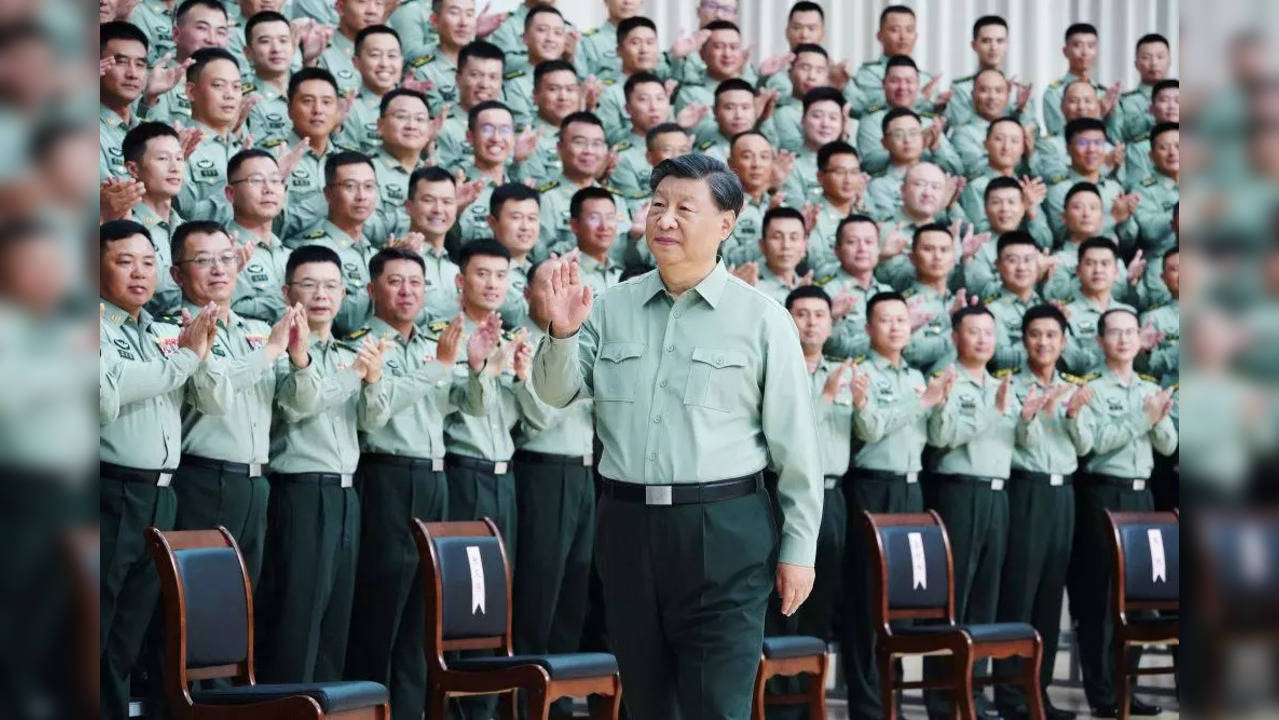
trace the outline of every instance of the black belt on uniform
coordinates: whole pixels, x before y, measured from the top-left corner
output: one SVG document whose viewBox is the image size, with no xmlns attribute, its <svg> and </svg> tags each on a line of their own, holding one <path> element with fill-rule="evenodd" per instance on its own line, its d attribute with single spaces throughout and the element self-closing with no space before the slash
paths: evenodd
<svg viewBox="0 0 1279 720">
<path fill-rule="evenodd" d="M 505 475 L 509 470 L 509 462 L 501 461 L 496 462 L 448 452 L 445 457 L 446 465 L 452 465 L 477 470 L 495 475 Z"/>
<path fill-rule="evenodd" d="M 988 476 L 980 476 L 967 474 L 947 473 L 936 473 L 932 476 L 943 482 L 951 482 L 963 484 L 985 485 L 989 485 L 992 491 L 1003 491 L 1007 479 Z"/>
<path fill-rule="evenodd" d="M 566 455 L 545 453 L 528 450 L 516 450 L 513 457 L 516 462 L 525 461 L 546 464 L 558 464 L 591 467 L 593 458 L 591 453 L 578 455 Z"/>
<path fill-rule="evenodd" d="M 849 475 L 854 478 L 860 478 L 891 482 L 899 482 L 914 483 L 918 482 L 919 476 L 919 472 L 899 473 L 888 471 L 855 467 L 850 470 Z"/>
<path fill-rule="evenodd" d="M 1052 486 L 1072 486 L 1072 474 L 1046 473 L 1016 469 L 1012 469 L 1010 475 L 1011 479 L 1021 482 Z"/>
<path fill-rule="evenodd" d="M 1146 489 L 1148 485 L 1148 478 L 1136 478 L 1093 473 L 1087 473 L 1082 476 L 1090 482 L 1128 488 L 1134 491 L 1141 491 Z"/>
<path fill-rule="evenodd" d="M 824 489 L 829 490 L 836 489 L 841 487 L 842 480 L 842 476 L 830 475 L 824 476 Z"/>
<path fill-rule="evenodd" d="M 141 469 L 118 465 L 106 462 L 100 462 L 100 475 L 112 479 L 124 481 L 141 482 L 167 488 L 171 483 L 174 474 L 173 470 L 155 470 Z"/>
<path fill-rule="evenodd" d="M 367 453 L 362 454 L 360 461 L 380 465 L 386 465 L 420 471 L 433 471 L 438 472 L 443 471 L 444 458 L 423 458 L 380 453 Z"/>
<path fill-rule="evenodd" d="M 338 486 L 344 488 L 353 488 L 353 475 L 348 473 L 312 472 L 304 472 L 302 473 L 276 473 L 271 476 L 272 481 L 305 483 L 326 486 Z"/>
<path fill-rule="evenodd" d="M 250 478 L 263 476 L 262 465 L 257 463 L 243 463 L 227 461 L 187 454 L 182 454 L 180 464 L 205 468 L 225 473 L 245 476 Z"/>
<path fill-rule="evenodd" d="M 710 503 L 734 499 L 755 493 L 764 488 L 762 472 L 757 472 L 749 476 L 712 482 L 665 485 L 650 485 L 617 481 L 601 477 L 601 492 L 606 496 L 620 501 L 639 503 L 652 506 L 661 506 Z"/>
</svg>

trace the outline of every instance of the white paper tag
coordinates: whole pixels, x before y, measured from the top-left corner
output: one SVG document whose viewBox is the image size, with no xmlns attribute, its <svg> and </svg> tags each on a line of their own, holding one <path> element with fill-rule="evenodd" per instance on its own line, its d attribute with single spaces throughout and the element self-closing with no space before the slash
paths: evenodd
<svg viewBox="0 0 1279 720">
<path fill-rule="evenodd" d="M 908 541 L 912 558 L 912 589 L 927 589 L 927 580 L 926 557 L 921 533 L 913 532 L 908 534 Z"/>
<path fill-rule="evenodd" d="M 1152 528 L 1147 531 L 1151 555 L 1152 577 L 1152 582 L 1167 582 L 1166 573 L 1166 561 L 1162 536 L 1162 531 L 1157 528 Z"/>
<path fill-rule="evenodd" d="M 471 603 L 473 615 L 485 613 L 485 581 L 480 550 L 479 546 L 468 546 L 466 549 L 471 579 Z"/>
</svg>

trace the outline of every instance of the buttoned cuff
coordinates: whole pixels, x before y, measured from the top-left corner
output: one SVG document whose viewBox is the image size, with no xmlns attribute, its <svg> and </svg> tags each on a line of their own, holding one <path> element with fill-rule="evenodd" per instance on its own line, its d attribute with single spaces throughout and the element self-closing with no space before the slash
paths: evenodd
<svg viewBox="0 0 1279 720">
<path fill-rule="evenodd" d="M 815 567 L 816 538 L 806 541 L 784 534 L 781 539 L 778 562 L 804 567 Z"/>
</svg>

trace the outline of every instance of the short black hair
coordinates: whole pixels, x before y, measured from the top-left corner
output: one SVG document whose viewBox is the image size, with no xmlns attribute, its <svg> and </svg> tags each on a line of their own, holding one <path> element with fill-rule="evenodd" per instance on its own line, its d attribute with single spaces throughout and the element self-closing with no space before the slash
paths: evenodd
<svg viewBox="0 0 1279 720">
<path fill-rule="evenodd" d="M 1139 321 L 1139 317 L 1136 311 L 1129 307 L 1118 306 L 1112 307 L 1102 313 L 1099 318 L 1097 324 L 1097 330 L 1098 336 L 1104 336 L 1109 316 L 1118 313 L 1124 313 L 1130 315 Z"/>
<path fill-rule="evenodd" d="M 496 100 L 487 100 L 476 104 L 470 110 L 467 115 L 467 126 L 468 130 L 474 131 L 479 115 L 485 111 L 494 110 L 502 110 L 511 115 L 514 122 L 514 114 L 508 106 L 500 101 Z"/>
<path fill-rule="evenodd" d="M 434 166 L 416 168 L 411 174 L 408 183 L 408 194 L 411 198 L 415 187 L 420 182 L 435 183 L 448 181 L 456 187 L 456 178 L 446 170 L 442 168 Z"/>
<path fill-rule="evenodd" d="M 1018 245 L 1029 245 L 1037 251 L 1038 246 L 1033 238 L 1028 232 L 1020 230 L 1014 230 L 1003 234 L 998 238 L 996 257 L 1000 257 L 1006 248 Z"/>
<path fill-rule="evenodd" d="M 281 22 L 288 26 L 290 22 L 288 18 L 279 12 L 269 11 L 260 11 L 249 18 L 244 27 L 244 37 L 246 45 L 251 44 L 252 32 L 259 25 L 271 22 Z"/>
<path fill-rule="evenodd" d="M 390 26 L 382 24 L 376 24 L 365 27 L 358 32 L 354 41 L 354 54 L 358 54 L 366 38 L 375 34 L 384 34 L 389 35 L 395 38 L 398 44 L 402 44 L 400 36 L 398 32 Z"/>
<path fill-rule="evenodd" d="M 890 123 L 902 117 L 912 117 L 922 125 L 922 120 L 918 114 L 909 108 L 892 107 L 884 115 L 881 121 L 881 133 L 886 134 Z"/>
<path fill-rule="evenodd" d="M 1159 81 L 1152 86 L 1151 97 L 1152 101 L 1163 91 L 1169 89 L 1179 89 L 1179 79 L 1168 78 Z"/>
<path fill-rule="evenodd" d="M 505 258 L 509 261 L 511 257 L 509 250 L 494 238 L 479 238 L 464 244 L 458 252 L 458 267 L 464 273 L 470 260 L 477 256 L 485 256 Z"/>
<path fill-rule="evenodd" d="M 417 99 L 422 102 L 423 106 L 429 108 L 426 95 L 418 90 L 397 86 L 385 93 L 381 98 L 379 105 L 379 117 L 385 116 L 392 101 L 399 97 L 411 97 Z"/>
<path fill-rule="evenodd" d="M 571 198 L 570 203 L 570 218 L 576 220 L 580 220 L 582 209 L 586 202 L 592 200 L 610 200 L 616 207 L 617 203 L 610 191 L 602 187 L 596 186 L 589 186 L 575 192 Z"/>
<path fill-rule="evenodd" d="M 198 6 L 219 11 L 225 16 L 227 16 L 225 6 L 218 0 L 184 0 L 178 6 L 174 14 L 174 25 L 179 24 L 191 10 Z"/>
<path fill-rule="evenodd" d="M 229 159 L 227 165 L 227 175 L 228 182 L 236 174 L 244 163 L 255 158 L 265 158 L 269 159 L 278 166 L 278 159 L 270 152 L 262 148 L 247 148 L 238 152 Z"/>
<path fill-rule="evenodd" d="M 996 176 L 989 181 L 983 195 L 983 202 L 989 199 L 992 194 L 998 190 L 1011 189 L 1015 189 L 1020 193 L 1022 188 L 1017 179 L 1006 176 Z"/>
<path fill-rule="evenodd" d="M 148 142 L 156 137 L 171 137 L 175 139 L 180 139 L 179 133 L 166 123 L 150 121 L 141 123 L 127 132 L 121 144 L 121 152 L 125 161 L 137 162 L 141 160 Z"/>
<path fill-rule="evenodd" d="M 176 265 L 182 262 L 185 257 L 186 242 L 189 237 L 195 234 L 210 234 L 221 233 L 229 237 L 229 233 L 222 224 L 214 220 L 203 219 L 186 221 L 178 226 L 173 232 L 170 241 L 171 262 Z"/>
<path fill-rule="evenodd" d="M 664 88 L 664 84 L 661 78 L 651 72 L 645 71 L 641 71 L 632 74 L 625 82 L 623 86 L 624 97 L 628 102 L 633 91 L 638 85 L 646 83 L 655 83 Z"/>
<path fill-rule="evenodd" d="M 1106 129 L 1105 124 L 1102 120 L 1095 118 L 1085 117 L 1081 117 L 1070 121 L 1066 124 L 1064 132 L 1065 140 L 1068 146 L 1073 142 L 1074 138 L 1081 133 L 1091 131 L 1099 131 L 1104 134 Z"/>
<path fill-rule="evenodd" d="M 1161 261 L 1165 261 L 1171 256 L 1179 254 L 1179 244 L 1176 244 L 1166 250 L 1160 257 Z"/>
<path fill-rule="evenodd" d="M 917 247 L 920 239 L 924 233 L 931 232 L 940 232 L 945 234 L 953 239 L 950 228 L 946 224 L 939 222 L 931 222 L 917 227 L 913 234 L 911 248 L 913 252 Z"/>
<path fill-rule="evenodd" d="M 809 284 L 797 287 L 789 293 L 785 299 L 784 305 L 787 310 L 791 310 L 795 302 L 808 298 L 815 298 L 824 301 L 830 308 L 831 304 L 831 298 L 821 287 Z"/>
<path fill-rule="evenodd" d="M 732 22 L 727 20 L 717 19 L 707 23 L 703 28 L 710 31 L 723 30 L 731 30 L 737 32 L 740 37 L 741 33 L 739 26 Z"/>
<path fill-rule="evenodd" d="M 917 73 L 919 72 L 918 66 L 910 56 L 904 55 L 895 55 L 888 58 L 884 68 L 885 74 L 884 76 L 887 77 L 887 71 L 894 67 L 908 67 L 912 69 Z"/>
<path fill-rule="evenodd" d="M 489 204 L 489 214 L 494 217 L 499 217 L 502 206 L 506 203 L 532 200 L 538 203 L 540 208 L 540 196 L 536 190 L 520 182 L 508 182 L 493 189 L 490 195 Z"/>
<path fill-rule="evenodd" d="M 149 231 L 143 224 L 127 219 L 117 219 L 108 221 L 100 225 L 99 232 L 100 249 L 108 243 L 136 235 L 141 235 L 149 241 L 152 239 Z"/>
<path fill-rule="evenodd" d="M 576 81 L 578 78 L 574 66 L 570 63 L 561 59 L 553 59 L 541 62 L 534 67 L 533 74 L 533 84 L 534 88 L 538 87 L 544 77 L 552 73 L 566 71 L 572 73 Z"/>
<path fill-rule="evenodd" d="M 650 191 L 655 191 L 662 180 L 669 176 L 684 179 L 704 179 L 708 184 L 711 195 L 716 206 L 720 211 L 732 211 L 736 215 L 740 215 L 744 200 L 744 192 L 739 178 L 720 160 L 701 154 L 688 154 L 662 160 L 651 172 L 649 183 Z"/>
<path fill-rule="evenodd" d="M 388 262 L 398 260 L 405 260 L 415 262 L 422 270 L 425 276 L 425 262 L 420 253 L 405 248 L 395 247 L 382 247 L 369 261 L 368 267 L 371 281 L 379 278 Z"/>
<path fill-rule="evenodd" d="M 564 117 L 560 124 L 561 133 L 567 130 L 570 125 L 574 123 L 584 123 L 593 125 L 603 129 L 605 128 L 599 118 L 594 113 L 587 111 L 575 111 Z"/>
<path fill-rule="evenodd" d="M 963 321 L 968 317 L 979 316 L 987 316 L 995 320 L 993 313 L 983 304 L 967 305 L 960 308 L 951 314 L 951 327 L 954 332 L 958 332 L 962 326 Z"/>
<path fill-rule="evenodd" d="M 853 224 L 862 223 L 870 224 L 878 234 L 879 225 L 873 218 L 868 215 L 860 213 L 852 213 L 842 219 L 838 225 L 834 244 L 838 247 L 844 228 Z"/>
<path fill-rule="evenodd" d="M 972 27 L 972 38 L 975 40 L 978 36 L 981 29 L 988 26 L 999 26 L 1008 29 L 1007 21 L 1002 17 L 997 15 L 983 15 L 976 20 Z"/>
<path fill-rule="evenodd" d="M 365 164 L 376 172 L 375 166 L 369 156 L 357 151 L 340 151 L 329 156 L 326 160 L 324 166 L 324 178 L 326 187 L 333 184 L 336 177 L 337 169 L 343 166 L 355 164 Z"/>
<path fill-rule="evenodd" d="M 1099 188 L 1091 182 L 1082 181 L 1076 183 L 1069 188 L 1063 200 L 1063 207 L 1068 206 L 1073 196 L 1082 192 L 1092 193 L 1101 199 L 1101 193 Z"/>
<path fill-rule="evenodd" d="M 847 104 L 847 99 L 841 90 L 832 87 L 824 86 L 820 86 L 811 89 L 802 97 L 803 112 L 807 113 L 811 106 L 819 102 L 828 101 L 835 102 L 843 110 Z"/>
<path fill-rule="evenodd" d="M 804 223 L 804 217 L 800 210 L 790 206 L 781 205 L 769 209 L 764 215 L 761 224 L 761 234 L 760 239 L 762 239 L 767 232 L 769 224 L 777 220 L 789 219 L 799 221 L 802 227 Z"/>
<path fill-rule="evenodd" d="M 639 28 L 647 28 L 652 30 L 656 35 L 657 31 L 657 26 L 650 18 L 640 15 L 636 15 L 622 20 L 618 23 L 615 35 L 618 47 L 622 44 L 627 36 L 633 31 Z"/>
<path fill-rule="evenodd" d="M 836 140 L 825 144 L 818 150 L 817 157 L 817 167 L 819 171 L 825 171 L 829 162 L 834 156 L 844 154 L 852 155 L 860 160 L 860 156 L 854 147 L 850 144 L 841 140 Z"/>
<path fill-rule="evenodd" d="M 754 96 L 757 92 L 755 86 L 745 80 L 738 78 L 731 78 L 720 82 L 715 88 L 713 104 L 717 104 L 718 100 L 722 94 L 734 91 L 743 91 L 748 92 Z"/>
<path fill-rule="evenodd" d="M 1152 43 L 1160 43 L 1170 50 L 1170 44 L 1168 40 L 1164 35 L 1157 33 L 1147 33 L 1140 37 L 1135 44 L 1134 51 L 1139 50 L 1141 46 Z"/>
<path fill-rule="evenodd" d="M 193 63 L 187 68 L 185 73 L 186 81 L 193 83 L 198 82 L 199 78 L 205 67 L 216 60 L 225 60 L 232 63 L 239 73 L 239 64 L 237 59 L 225 49 L 217 47 L 206 47 L 194 51 L 191 56 Z"/>
<path fill-rule="evenodd" d="M 331 263 L 341 271 L 342 263 L 338 254 L 332 249 L 326 246 L 312 244 L 298 247 L 290 253 L 286 262 L 285 277 L 286 284 L 290 284 L 297 268 L 301 265 L 315 263 Z"/>
<path fill-rule="evenodd" d="M 873 295 L 866 304 L 866 317 L 868 321 L 873 317 L 874 309 L 880 303 L 892 301 L 898 301 L 907 304 L 906 298 L 898 291 L 880 291 Z"/>
<path fill-rule="evenodd" d="M 1152 147 L 1157 138 L 1164 133 L 1169 132 L 1175 132 L 1179 131 L 1179 123 L 1173 122 L 1162 122 L 1154 125 L 1149 134 L 1149 137 Z"/>
<path fill-rule="evenodd" d="M 1028 309 L 1023 316 L 1021 326 L 1024 341 L 1026 338 L 1031 324 L 1036 320 L 1049 319 L 1056 321 L 1059 325 L 1063 335 L 1069 332 L 1069 325 L 1068 320 L 1062 310 L 1052 304 L 1039 304 Z"/>
<path fill-rule="evenodd" d="M 99 25 L 100 47 L 100 54 L 104 51 L 107 44 L 113 40 L 131 40 L 141 43 L 145 49 L 149 49 L 149 39 L 143 31 L 131 22 L 123 21 L 110 21 Z"/>
<path fill-rule="evenodd" d="M 787 18 L 788 22 L 792 19 L 794 15 L 800 12 L 817 12 L 822 18 L 824 23 L 824 11 L 821 6 L 810 0 L 801 0 L 793 5 L 789 10 Z"/>
<path fill-rule="evenodd" d="M 1095 236 L 1087 239 L 1080 243 L 1077 253 L 1077 261 L 1081 263 L 1088 250 L 1097 249 L 1101 249 L 1108 250 L 1117 261 L 1119 260 L 1119 248 L 1115 241 L 1109 238 L 1101 236 Z"/>
<path fill-rule="evenodd" d="M 458 55 L 457 68 L 459 72 L 464 69 L 467 62 L 472 59 L 499 60 L 505 69 L 505 54 L 499 47 L 485 40 L 474 40 L 461 48 Z"/>
<path fill-rule="evenodd" d="M 899 4 L 886 6 L 881 12 L 879 19 L 879 26 L 882 27 L 888 15 L 899 13 L 915 16 L 914 10 L 907 6 Z"/>
<path fill-rule="evenodd" d="M 764 133 L 756 129 L 751 129 L 740 132 L 734 135 L 730 141 L 729 146 L 729 150 L 730 156 L 732 151 L 736 146 L 737 142 L 741 139 L 750 136 L 757 136 L 766 140 L 771 146 L 772 144 Z"/>
<path fill-rule="evenodd" d="M 563 18 L 562 13 L 553 6 L 545 3 L 538 3 L 530 8 L 524 20 L 524 29 L 526 32 L 531 25 L 533 20 L 537 15 L 545 13 L 551 13 Z"/>
<path fill-rule="evenodd" d="M 989 138 L 994 129 L 1000 124 L 1007 123 L 1012 123 L 1020 130 L 1022 126 L 1016 117 L 1009 115 L 997 118 L 989 123 L 985 135 L 988 139 Z M 1030 148 L 1026 148 L 1028 151 Z"/>
<path fill-rule="evenodd" d="M 334 76 L 326 69 L 315 67 L 303 67 L 290 76 L 286 95 L 287 101 L 291 103 L 302 83 L 313 80 L 319 80 L 327 83 L 333 88 L 336 94 L 341 94 Z"/>
<path fill-rule="evenodd" d="M 1064 34 L 1064 39 L 1067 43 L 1074 35 L 1083 34 L 1089 34 L 1095 36 L 1099 34 L 1095 26 L 1090 23 L 1079 22 L 1071 24 L 1066 30 Z"/>
<path fill-rule="evenodd" d="M 670 122 L 664 122 L 653 127 L 646 133 L 645 142 L 646 149 L 650 149 L 657 138 L 663 134 L 679 132 L 688 135 L 687 131 L 676 123 Z"/>
<path fill-rule="evenodd" d="M 791 52 L 798 57 L 800 54 L 807 53 L 819 54 L 829 59 L 828 52 L 821 45 L 814 43 L 800 43 L 795 46 Z"/>
</svg>

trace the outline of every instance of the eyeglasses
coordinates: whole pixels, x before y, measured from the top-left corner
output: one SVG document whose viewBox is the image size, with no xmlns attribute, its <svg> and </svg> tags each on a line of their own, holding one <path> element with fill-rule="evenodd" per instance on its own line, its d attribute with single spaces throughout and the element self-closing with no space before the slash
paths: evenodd
<svg viewBox="0 0 1279 720">
<path fill-rule="evenodd" d="M 322 288 L 328 293 L 334 293 L 339 291 L 342 287 L 341 283 L 336 281 L 330 281 L 321 283 L 311 280 L 296 281 L 288 284 L 302 292 L 309 293 L 313 293 Z"/>
<path fill-rule="evenodd" d="M 917 139 L 922 137 L 922 129 L 903 130 L 893 130 L 888 132 L 887 135 L 888 139 L 899 141 L 905 139 Z"/>
<path fill-rule="evenodd" d="M 603 140 L 589 140 L 585 138 L 578 137 L 571 140 L 568 144 L 575 150 L 582 151 L 587 149 L 601 151 L 607 148 L 607 143 Z"/>
<path fill-rule="evenodd" d="M 376 192 L 378 188 L 376 182 L 366 182 L 362 183 L 352 180 L 347 180 L 333 184 L 345 193 L 355 193 L 357 190 L 372 194 Z"/>
<path fill-rule="evenodd" d="M 431 117 L 424 113 L 415 114 L 401 111 L 388 114 L 390 118 L 400 123 L 412 121 L 419 124 L 428 124 Z"/>
<path fill-rule="evenodd" d="M 220 265 L 224 267 L 231 267 L 237 265 L 239 260 L 239 255 L 233 251 L 216 256 L 210 255 L 201 255 L 194 258 L 179 261 L 179 264 L 191 264 L 201 269 L 208 269 L 216 265 Z"/>
<path fill-rule="evenodd" d="M 1081 149 L 1104 149 L 1106 145 L 1106 139 L 1088 138 L 1077 138 L 1074 144 Z"/>
<path fill-rule="evenodd" d="M 483 124 L 478 127 L 479 136 L 486 138 L 496 136 L 507 138 L 513 137 L 514 133 L 514 128 L 508 125 L 498 126 L 490 124 Z"/>
<path fill-rule="evenodd" d="M 1104 333 L 1105 337 L 1114 339 L 1125 338 L 1134 338 L 1138 336 L 1139 332 L 1137 328 L 1107 328 Z"/>
<path fill-rule="evenodd" d="M 276 186 L 283 186 L 285 182 L 284 178 L 280 176 L 272 176 L 268 177 L 260 174 L 253 174 L 237 180 L 231 181 L 229 184 L 233 185 L 243 183 L 247 184 L 254 189 L 260 189 L 267 185 Z"/>
</svg>

